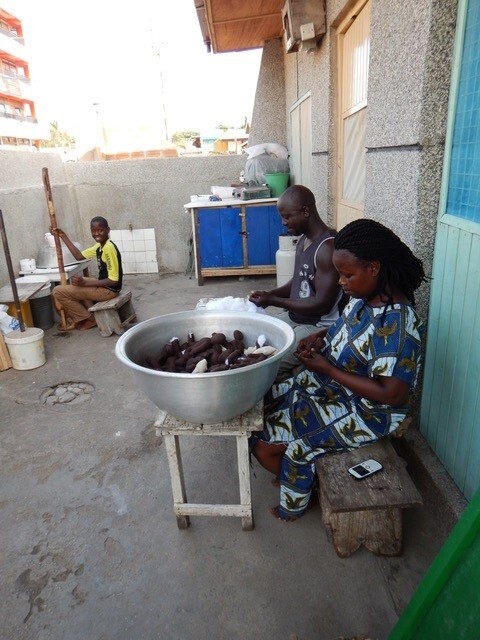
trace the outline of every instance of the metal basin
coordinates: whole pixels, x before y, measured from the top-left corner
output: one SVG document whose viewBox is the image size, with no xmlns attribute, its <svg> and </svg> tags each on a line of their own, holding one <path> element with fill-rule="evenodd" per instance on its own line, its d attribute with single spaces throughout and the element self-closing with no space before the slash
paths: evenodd
<svg viewBox="0 0 480 640">
<path fill-rule="evenodd" d="M 132 370 L 140 389 L 157 407 L 180 419 L 195 423 L 211 424 L 228 420 L 252 408 L 264 395 L 274 381 L 282 358 L 295 342 L 294 330 L 286 323 L 274 317 L 259 313 L 213 310 L 195 310 L 169 314 L 149 319 L 131 328 L 118 339 L 115 350 L 117 358 Z M 187 339 L 188 333 L 193 332 L 197 340 L 203 337 L 210 337 L 213 332 L 223 332 L 230 340 L 236 328 L 243 332 L 246 346 L 253 346 L 259 335 L 263 334 L 267 339 L 267 343 L 279 351 L 262 362 L 242 368 L 221 372 L 198 374 L 162 372 L 142 366 L 146 355 L 159 354 L 163 346 L 174 337 L 178 337 L 181 343 Z"/>
</svg>

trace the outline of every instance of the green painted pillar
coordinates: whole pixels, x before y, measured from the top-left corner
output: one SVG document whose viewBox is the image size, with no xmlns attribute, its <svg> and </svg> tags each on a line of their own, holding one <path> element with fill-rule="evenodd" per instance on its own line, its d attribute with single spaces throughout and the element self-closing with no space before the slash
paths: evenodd
<svg viewBox="0 0 480 640">
<path fill-rule="evenodd" d="M 388 640 L 479 640 L 480 634 L 480 488 L 442 547 L 397 623 L 388 637 Z"/>
</svg>

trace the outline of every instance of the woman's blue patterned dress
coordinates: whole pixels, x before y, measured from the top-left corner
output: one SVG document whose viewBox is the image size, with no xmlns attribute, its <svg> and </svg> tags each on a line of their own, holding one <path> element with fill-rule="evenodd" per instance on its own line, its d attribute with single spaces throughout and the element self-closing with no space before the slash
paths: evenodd
<svg viewBox="0 0 480 640">
<path fill-rule="evenodd" d="M 308 505 L 314 481 L 314 459 L 323 454 L 352 449 L 372 442 L 395 431 L 406 415 L 408 406 L 396 407 L 376 403 L 356 395 L 327 376 L 305 370 L 296 376 L 273 386 L 265 398 L 265 427 L 263 433 L 252 436 L 252 445 L 257 437 L 270 443 L 283 443 L 288 446 L 282 462 L 280 481 L 281 489 L 279 514 L 283 517 L 300 517 Z M 391 376 L 406 382 L 412 391 L 417 381 L 422 357 L 422 324 L 413 307 L 408 304 L 396 304 L 385 307 L 371 307 L 362 300 L 352 299 L 346 306 L 342 315 L 327 333 L 323 355 L 336 365 L 352 373 L 368 377 Z"/>
</svg>

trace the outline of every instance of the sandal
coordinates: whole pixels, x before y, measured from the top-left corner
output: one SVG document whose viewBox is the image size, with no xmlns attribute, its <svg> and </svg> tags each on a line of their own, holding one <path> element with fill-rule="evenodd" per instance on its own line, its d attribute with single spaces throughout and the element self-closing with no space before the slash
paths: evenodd
<svg viewBox="0 0 480 640">
<path fill-rule="evenodd" d="M 94 316 L 92 316 L 88 318 L 77 323 L 76 328 L 80 330 L 88 330 L 96 326 L 97 324 Z"/>
<path fill-rule="evenodd" d="M 65 326 L 60 322 L 57 326 L 58 331 L 64 332 L 68 331 L 72 331 L 76 329 L 76 327 L 74 323 L 67 322 L 67 325 Z"/>
</svg>

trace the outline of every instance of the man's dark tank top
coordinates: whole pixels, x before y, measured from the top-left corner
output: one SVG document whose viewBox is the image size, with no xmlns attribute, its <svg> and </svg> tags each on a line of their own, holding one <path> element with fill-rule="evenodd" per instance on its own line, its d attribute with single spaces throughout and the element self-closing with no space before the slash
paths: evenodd
<svg viewBox="0 0 480 640">
<path fill-rule="evenodd" d="M 325 241 L 332 240 L 333 236 L 326 238 L 316 240 L 304 250 L 304 244 L 307 236 L 303 236 L 297 244 L 293 277 L 290 294 L 290 299 L 294 300 L 311 297 L 316 295 L 315 285 L 316 257 L 317 252 L 321 246 Z M 292 321 L 299 324 L 308 324 L 313 325 L 333 323 L 339 316 L 338 304 L 342 297 L 342 290 L 339 286 L 339 291 L 333 307 L 327 314 L 316 316 L 311 315 L 307 316 L 290 311 L 289 316 Z"/>
<path fill-rule="evenodd" d="M 122 265 L 122 261 L 121 254 L 116 245 L 109 238 L 107 242 L 111 243 L 115 249 L 117 255 L 119 266 L 119 278 L 118 282 L 115 286 L 107 287 L 106 288 L 112 291 L 116 292 L 120 292 L 122 288 L 123 272 Z M 108 278 L 108 273 L 107 264 L 101 259 L 102 253 L 102 247 L 98 246 L 96 251 L 97 263 L 99 274 L 98 279 L 100 280 Z"/>
</svg>

